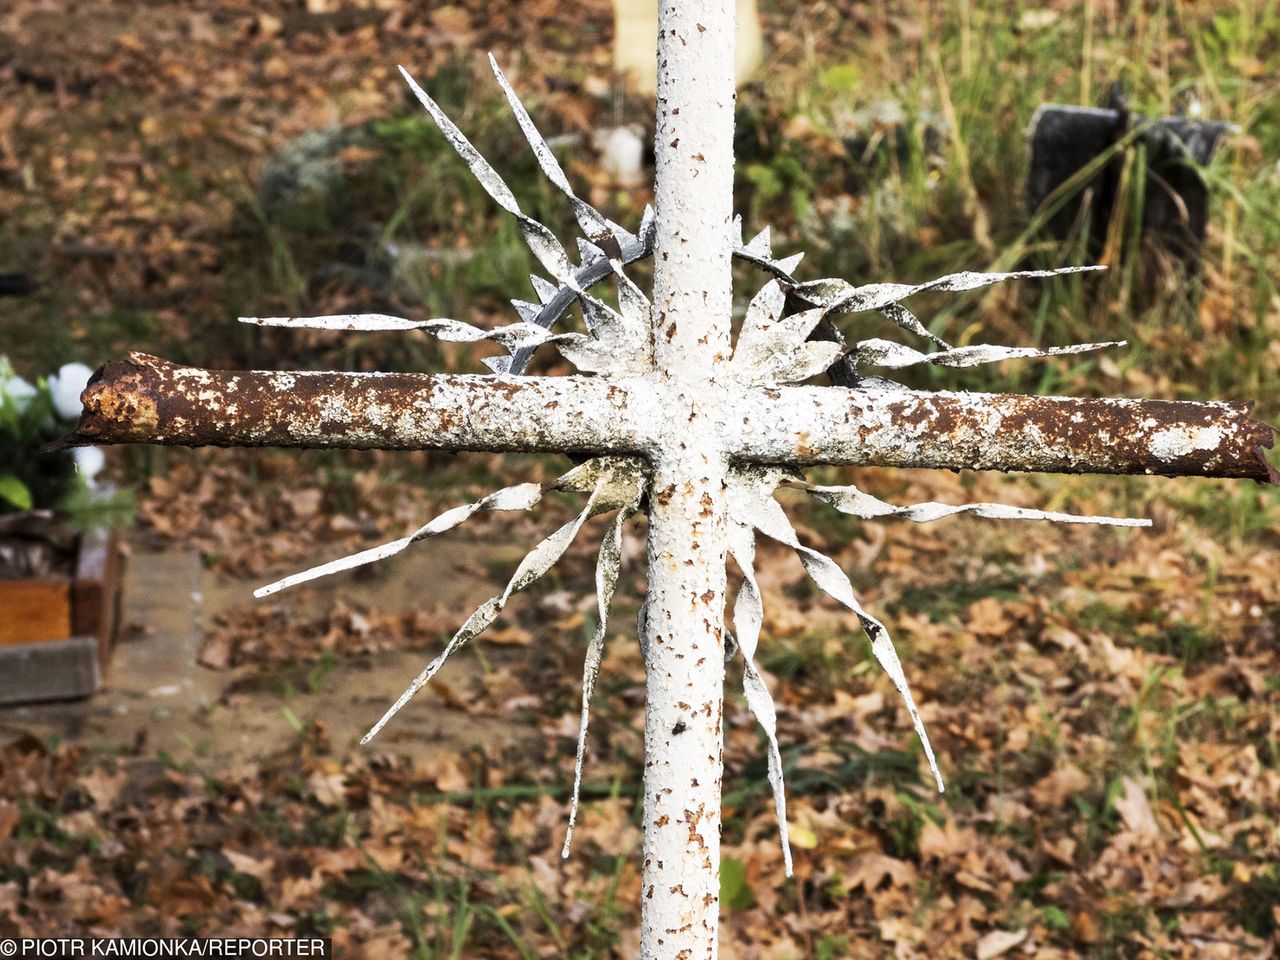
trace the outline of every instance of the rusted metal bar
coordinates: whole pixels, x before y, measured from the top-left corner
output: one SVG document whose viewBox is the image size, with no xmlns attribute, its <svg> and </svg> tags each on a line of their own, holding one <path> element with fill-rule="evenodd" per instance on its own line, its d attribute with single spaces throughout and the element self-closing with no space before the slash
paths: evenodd
<svg viewBox="0 0 1280 960">
<path fill-rule="evenodd" d="M 631 452 L 635 446 L 626 414 L 630 399 L 625 385 L 584 377 L 497 379 L 492 377 L 377 373 L 214 371 L 180 365 L 135 352 L 128 359 L 109 362 L 96 372 L 82 396 L 84 408 L 78 430 L 57 445 L 144 443 L 193 446 L 255 446 L 508 451 Z"/>
<path fill-rule="evenodd" d="M 134 353 L 127 360 L 110 362 L 97 372 L 82 397 L 85 407 L 78 430 L 60 446 L 141 442 L 180 445 L 539 451 L 654 455 L 673 404 L 661 381 L 573 377 L 503 379 L 485 376 L 234 371 L 209 371 Z M 1072 398 L 822 387 L 754 387 L 731 391 L 722 449 L 737 462 L 803 465 L 819 463 L 953 469 L 1223 477 L 1280 482 L 1262 451 L 1273 446 L 1272 428 L 1250 417 L 1251 405 L 1241 403 Z"/>
<path fill-rule="evenodd" d="M 1262 452 L 1274 445 L 1271 426 L 1250 418 L 1251 404 L 1123 399 L 1098 399 L 814 387 L 795 387 L 750 391 L 735 408 L 730 448 L 749 461 L 799 465 L 821 463 L 927 468 L 1245 478 L 1272 484 L 1280 480 Z"/>
</svg>

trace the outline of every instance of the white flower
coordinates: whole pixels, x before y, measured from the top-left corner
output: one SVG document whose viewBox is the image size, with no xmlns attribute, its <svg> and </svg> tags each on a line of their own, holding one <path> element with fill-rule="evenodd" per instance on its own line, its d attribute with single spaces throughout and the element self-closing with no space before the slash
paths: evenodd
<svg viewBox="0 0 1280 960">
<path fill-rule="evenodd" d="M 105 458 L 103 451 L 97 447 L 79 447 L 72 450 L 78 471 L 84 478 L 88 486 L 93 487 L 95 483 L 94 479 L 104 466 Z"/>
<path fill-rule="evenodd" d="M 19 412 L 25 409 L 37 392 L 36 388 L 22 377 L 14 374 L 0 381 L 0 394 L 10 400 Z"/>
<path fill-rule="evenodd" d="M 81 412 L 80 394 L 85 388 L 93 372 L 89 367 L 81 363 L 69 363 L 60 367 L 57 373 L 49 376 L 48 383 L 54 407 L 60 418 L 71 420 L 78 419 Z"/>
</svg>

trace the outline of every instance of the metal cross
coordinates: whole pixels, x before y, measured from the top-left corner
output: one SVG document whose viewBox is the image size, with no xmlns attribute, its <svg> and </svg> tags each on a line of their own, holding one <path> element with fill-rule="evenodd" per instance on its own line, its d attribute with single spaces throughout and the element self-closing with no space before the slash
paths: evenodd
<svg viewBox="0 0 1280 960">
<path fill-rule="evenodd" d="M 105 364 L 85 392 L 82 423 L 68 442 L 557 452 L 590 458 L 550 485 L 522 484 L 446 512 L 410 536 L 314 568 L 258 590 L 260 595 L 388 556 L 457 525 L 476 511 L 530 509 L 549 487 L 579 491 L 588 497 L 581 514 L 533 548 L 502 593 L 482 605 L 365 738 L 371 736 L 434 675 L 450 654 L 494 621 L 511 595 L 529 585 L 558 560 L 589 516 L 615 510 L 596 568 L 600 618 L 587 652 L 571 826 L 576 807 L 590 697 L 602 655 L 607 611 L 617 577 L 623 524 L 636 510 L 648 513 L 648 592 L 639 627 L 647 671 L 641 950 L 645 957 L 712 957 L 716 954 L 727 557 L 745 576 L 733 607 L 737 644 L 743 656 L 745 696 L 769 740 L 769 767 L 788 870 L 790 861 L 774 707 L 754 660 L 763 614 L 752 561 L 757 532 L 794 548 L 817 585 L 858 615 L 878 659 L 903 697 L 941 790 L 942 780 L 888 632 L 858 602 L 847 577 L 833 561 L 801 543 L 772 492 L 786 484 L 859 517 L 902 516 L 919 522 L 966 511 L 983 517 L 1145 525 L 1146 521 L 1074 516 L 991 504 L 891 506 L 854 488 L 806 484 L 799 469 L 817 464 L 1278 479 L 1261 454 L 1272 434 L 1240 404 L 919 392 L 864 374 L 867 367 L 956 366 L 1098 349 L 1106 343 L 1038 350 L 981 345 L 955 348 L 928 331 L 901 301 L 922 290 L 965 290 L 1008 279 L 1060 273 L 958 274 L 918 286 L 796 280 L 798 256 L 775 260 L 767 228 L 747 244 L 732 213 L 733 3 L 728 0 L 663 0 L 660 22 L 655 204 L 635 234 L 613 223 L 578 196 L 498 68 L 494 71 L 545 174 L 569 199 L 582 232 L 576 265 L 548 228 L 527 216 L 496 172 L 406 72 L 414 93 L 493 199 L 518 219 L 524 237 L 553 280 L 533 279 L 538 303 L 514 302 L 521 321 L 489 331 L 451 320 L 414 321 L 381 315 L 256 319 L 257 324 L 360 330 L 422 330 L 447 340 L 495 340 L 510 350 L 489 375 L 213 371 L 180 366 L 141 354 Z M 871 310 L 936 346 L 930 354 L 877 338 L 846 347 L 831 318 Z M 752 300 L 735 343 L 731 341 L 731 257 L 756 264 L 771 276 Z M 571 377 L 520 376 L 534 348 L 552 344 L 581 372 Z M 627 279 L 624 265 L 651 254 L 655 261 L 651 298 Z M 554 322 L 573 303 L 581 304 L 589 333 L 551 333 Z M 589 293 L 608 277 L 617 283 L 617 311 Z M 836 386 L 803 384 L 827 370 Z"/>
</svg>

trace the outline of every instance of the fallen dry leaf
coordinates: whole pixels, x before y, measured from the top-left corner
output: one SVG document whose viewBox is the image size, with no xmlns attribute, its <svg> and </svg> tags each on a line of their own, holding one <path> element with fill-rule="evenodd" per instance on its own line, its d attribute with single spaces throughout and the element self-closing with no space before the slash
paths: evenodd
<svg viewBox="0 0 1280 960">
<path fill-rule="evenodd" d="M 989 960 L 1002 955 L 1027 940 L 1029 933 L 1025 928 L 1017 931 L 1008 931 L 998 930 L 987 933 L 979 940 L 976 951 L 977 960 Z"/>
<path fill-rule="evenodd" d="M 1137 780 L 1131 777 L 1125 777 L 1122 782 L 1123 790 L 1114 803 L 1116 809 L 1128 830 L 1143 836 L 1152 837 L 1159 835 L 1160 831 L 1145 790 Z"/>
</svg>

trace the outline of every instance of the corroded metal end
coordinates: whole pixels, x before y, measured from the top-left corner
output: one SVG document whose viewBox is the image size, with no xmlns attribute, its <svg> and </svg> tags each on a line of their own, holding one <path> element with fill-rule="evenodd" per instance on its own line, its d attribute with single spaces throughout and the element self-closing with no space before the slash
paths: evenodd
<svg viewBox="0 0 1280 960">
<path fill-rule="evenodd" d="M 127 359 L 108 361 L 93 374 L 81 395 L 83 410 L 76 432 L 57 442 L 63 446 L 77 446 L 138 441 L 155 442 L 159 419 L 158 384 L 172 375 L 177 365 L 143 353 L 132 352 Z"/>
<path fill-rule="evenodd" d="M 1256 427 L 1261 436 L 1254 448 L 1254 454 L 1266 475 L 1262 477 L 1257 477 L 1258 482 L 1276 486 L 1280 486 L 1280 471 L 1269 462 L 1264 451 L 1272 449 L 1274 445 L 1274 426 L 1264 421 L 1254 421 L 1249 421 Z M 1248 408 L 1252 409 L 1253 404 L 1251 402 Z"/>
</svg>

